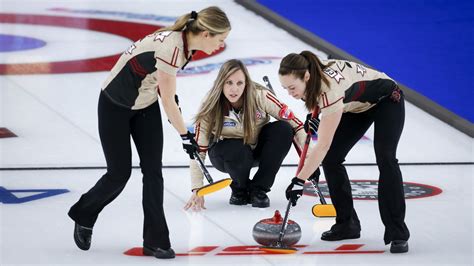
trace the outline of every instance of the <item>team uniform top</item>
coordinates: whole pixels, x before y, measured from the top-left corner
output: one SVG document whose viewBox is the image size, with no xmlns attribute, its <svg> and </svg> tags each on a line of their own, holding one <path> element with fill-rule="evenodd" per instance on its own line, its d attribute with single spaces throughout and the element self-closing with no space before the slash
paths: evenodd
<svg viewBox="0 0 474 266">
<path fill-rule="evenodd" d="M 257 105 L 256 118 L 256 127 L 255 134 L 250 139 L 250 145 L 253 150 L 256 147 L 259 134 L 263 126 L 270 121 L 270 116 L 278 120 L 287 121 L 292 127 L 295 134 L 295 140 L 301 150 L 304 145 L 306 135 L 303 129 L 303 123 L 291 113 L 287 105 L 281 102 L 270 92 L 261 85 L 254 82 L 256 89 L 255 94 Z M 236 113 L 229 104 L 226 109 L 224 115 L 223 127 L 221 133 L 220 139 L 244 139 L 244 131 L 242 117 L 242 111 Z M 215 129 L 209 129 L 209 121 L 201 121 L 195 125 L 196 140 L 199 146 L 200 156 L 204 161 L 212 136 L 215 134 Z M 191 160 L 190 165 L 192 189 L 203 187 L 203 175 L 195 161 Z"/>
<path fill-rule="evenodd" d="M 158 69 L 168 74 L 175 76 L 179 68 L 186 64 L 187 60 L 190 59 L 191 51 L 188 51 L 186 36 L 185 32 L 163 31 L 165 32 L 153 33 L 134 43 L 123 53 L 111 71 L 110 75 L 104 83 L 102 87 L 103 92 L 115 103 L 121 106 L 135 110 L 146 108 L 158 100 L 158 88 L 156 73 Z"/>
<path fill-rule="evenodd" d="M 321 111 L 321 116 L 328 115 L 342 108 L 344 112 L 360 113 L 364 112 L 375 106 L 381 100 L 386 97 L 390 97 L 393 91 L 398 88 L 396 83 L 384 73 L 363 66 L 357 63 L 341 60 L 323 60 L 322 63 L 328 66 L 322 70 L 329 80 L 329 87 L 323 82 L 321 82 L 321 94 L 318 100 L 318 105 Z"/>
</svg>

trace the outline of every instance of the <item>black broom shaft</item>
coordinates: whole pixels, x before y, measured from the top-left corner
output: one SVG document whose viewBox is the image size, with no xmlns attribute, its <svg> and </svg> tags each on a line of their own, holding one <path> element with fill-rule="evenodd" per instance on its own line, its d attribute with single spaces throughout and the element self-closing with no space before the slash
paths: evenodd
<svg viewBox="0 0 474 266">
<path fill-rule="evenodd" d="M 288 203 L 285 214 L 282 224 L 277 243 L 277 245 L 281 245 L 283 238 L 285 234 L 285 231 L 288 220 L 290 210 L 291 206 L 291 200 L 289 200 Z M 275 92 L 267 76 L 264 76 L 263 79 L 267 88 L 274 94 L 275 94 Z M 309 144 L 308 137 L 306 143 Z M 297 146 L 296 144 L 293 140 L 293 142 L 295 145 L 296 148 Z M 297 150 L 298 152 L 298 147 Z"/>
<path fill-rule="evenodd" d="M 211 184 L 213 183 L 213 180 L 211 176 L 207 170 L 205 166 L 198 153 L 196 151 L 194 154 L 195 159 L 198 161 L 200 169 L 201 169 L 208 182 Z"/>
<path fill-rule="evenodd" d="M 263 77 L 263 81 L 264 81 L 267 88 L 274 94 L 275 94 L 275 92 L 267 76 L 265 76 Z"/>
<path fill-rule="evenodd" d="M 281 244 L 284 236 L 286 227 L 288 220 L 290 210 L 291 206 L 291 200 L 289 200 L 288 203 L 285 214 L 280 231 L 278 241 L 279 242 L 276 242 Z"/>
<path fill-rule="evenodd" d="M 318 186 L 317 182 L 313 179 L 311 181 L 319 197 L 322 204 L 327 204 Z M 263 80 L 265 83 L 267 88 L 274 94 L 275 94 L 274 90 L 268 78 L 268 76 L 264 76 L 263 79 Z M 310 140 L 309 134 L 306 139 L 305 144 L 308 144 Z"/>
<path fill-rule="evenodd" d="M 311 182 L 319 197 L 322 204 L 327 204 L 326 200 L 324 198 L 316 180 L 315 179 L 311 179 Z"/>
</svg>

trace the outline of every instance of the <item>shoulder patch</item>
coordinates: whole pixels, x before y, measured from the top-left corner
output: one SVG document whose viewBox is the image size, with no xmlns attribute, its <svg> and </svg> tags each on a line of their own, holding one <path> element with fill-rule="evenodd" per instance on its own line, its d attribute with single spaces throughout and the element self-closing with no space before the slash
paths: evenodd
<svg viewBox="0 0 474 266">
<path fill-rule="evenodd" d="M 358 73 L 363 77 L 364 75 L 367 71 L 365 67 L 359 64 L 356 64 L 356 66 L 357 70 L 356 68 L 357 73 Z"/>
<path fill-rule="evenodd" d="M 156 33 L 154 39 L 154 41 L 160 40 L 158 41 L 163 42 L 167 36 L 171 35 L 172 31 L 164 31 L 162 32 Z"/>
<path fill-rule="evenodd" d="M 328 67 L 324 69 L 323 68 L 323 72 L 331 78 L 334 79 L 338 84 L 343 79 L 345 79 L 343 75 L 339 72 L 329 67 Z"/>
<path fill-rule="evenodd" d="M 234 127 L 236 126 L 236 122 L 232 121 L 226 121 L 223 123 L 223 127 Z"/>
<path fill-rule="evenodd" d="M 266 117 L 266 114 L 263 112 L 259 110 L 256 110 L 256 119 L 262 119 Z"/>
</svg>

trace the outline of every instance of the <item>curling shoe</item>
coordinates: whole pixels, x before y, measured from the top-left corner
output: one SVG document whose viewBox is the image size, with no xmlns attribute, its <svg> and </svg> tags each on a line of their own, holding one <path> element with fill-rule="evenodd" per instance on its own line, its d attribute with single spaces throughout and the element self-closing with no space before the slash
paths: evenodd
<svg viewBox="0 0 474 266">
<path fill-rule="evenodd" d="M 336 241 L 348 239 L 356 239 L 360 238 L 360 231 L 351 231 L 329 230 L 322 233 L 321 240 L 328 241 Z"/>
<path fill-rule="evenodd" d="M 171 248 L 165 250 L 165 249 L 151 247 L 143 246 L 143 255 L 148 256 L 153 256 L 159 259 L 170 259 L 175 258 L 175 253 L 173 249 Z"/>
<path fill-rule="evenodd" d="M 91 246 L 92 228 L 88 228 L 75 223 L 74 234 L 74 239 L 77 246 L 82 250 L 89 250 L 90 246 Z"/>
<path fill-rule="evenodd" d="M 270 206 L 270 201 L 268 197 L 265 192 L 260 190 L 255 190 L 257 191 L 252 191 L 250 194 L 250 202 L 252 205 L 252 207 L 262 208 L 266 208 Z"/>
<path fill-rule="evenodd" d="M 408 252 L 409 248 L 408 246 L 408 242 L 404 240 L 395 240 L 391 242 L 390 252 L 393 253 L 404 253 Z"/>
<path fill-rule="evenodd" d="M 249 202 L 249 197 L 247 191 L 232 191 L 232 192 L 231 196 L 229 200 L 229 204 L 234 205 L 247 205 Z"/>
</svg>

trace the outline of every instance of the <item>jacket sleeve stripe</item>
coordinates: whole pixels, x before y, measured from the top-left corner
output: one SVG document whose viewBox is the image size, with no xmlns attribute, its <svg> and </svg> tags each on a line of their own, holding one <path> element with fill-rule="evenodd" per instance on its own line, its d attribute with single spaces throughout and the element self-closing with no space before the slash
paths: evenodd
<svg viewBox="0 0 474 266">
<path fill-rule="evenodd" d="M 195 139 L 199 146 L 199 152 L 206 152 L 208 150 L 208 146 L 199 145 L 199 139 L 201 131 L 200 123 L 197 123 L 195 126 Z"/>
<path fill-rule="evenodd" d="M 325 93 L 322 94 L 323 104 L 323 108 L 328 106 L 329 104 L 328 97 L 327 99 L 327 94 Z"/>
<path fill-rule="evenodd" d="M 303 125 L 302 121 L 300 120 L 296 117 L 292 119 L 296 124 L 300 126 Z"/>
<path fill-rule="evenodd" d="M 334 102 L 330 104 L 325 106 L 322 108 L 320 109 L 323 109 L 335 104 L 341 100 L 345 98 L 343 97 L 341 97 L 335 101 Z"/>
<path fill-rule="evenodd" d="M 157 59 L 175 68 L 179 68 L 177 66 L 170 63 L 159 57 L 154 57 Z"/>
<path fill-rule="evenodd" d="M 273 102 L 280 108 L 284 107 L 283 106 L 275 97 L 274 99 L 274 96 L 269 93 L 267 93 L 266 96 L 269 100 Z"/>
<path fill-rule="evenodd" d="M 199 139 L 200 129 L 200 123 L 196 123 L 195 128 L 195 137 L 197 143 Z"/>
<path fill-rule="evenodd" d="M 176 67 L 177 57 L 178 59 L 179 50 L 176 46 L 175 48 L 172 59 L 172 65 L 175 65 Z"/>
</svg>

